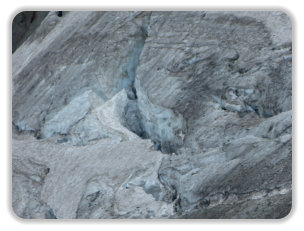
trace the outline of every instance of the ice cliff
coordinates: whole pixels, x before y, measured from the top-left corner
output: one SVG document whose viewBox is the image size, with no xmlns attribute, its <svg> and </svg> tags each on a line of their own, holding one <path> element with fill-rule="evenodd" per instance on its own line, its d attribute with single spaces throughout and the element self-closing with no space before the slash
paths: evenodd
<svg viewBox="0 0 304 231">
<path fill-rule="evenodd" d="M 201 11 L 189 12 L 64 12 L 60 18 L 56 12 L 49 12 L 12 55 L 12 207 L 17 216 L 24 218 L 283 218 L 291 210 L 292 192 L 292 25 L 286 13 L 274 11 L 229 12 Z"/>
</svg>

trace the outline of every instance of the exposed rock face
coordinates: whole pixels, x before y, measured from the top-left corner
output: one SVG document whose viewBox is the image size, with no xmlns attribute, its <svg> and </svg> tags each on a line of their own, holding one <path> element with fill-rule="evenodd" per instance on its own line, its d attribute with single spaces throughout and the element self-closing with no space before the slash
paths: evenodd
<svg viewBox="0 0 304 231">
<path fill-rule="evenodd" d="M 287 15 L 281 12 L 66 12 L 60 17 L 54 12 L 50 12 L 40 25 L 16 51 L 13 56 L 13 209 L 18 216 L 25 218 L 280 218 L 286 216 L 291 209 L 292 187 L 292 52 L 291 23 Z"/>
<path fill-rule="evenodd" d="M 26 12 L 21 12 L 16 15 L 13 20 L 12 25 L 12 52 L 14 52 L 27 38 L 40 24 L 46 16 L 49 13 L 46 11 L 24 11 Z"/>
</svg>

